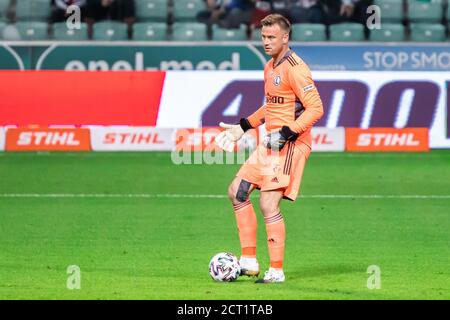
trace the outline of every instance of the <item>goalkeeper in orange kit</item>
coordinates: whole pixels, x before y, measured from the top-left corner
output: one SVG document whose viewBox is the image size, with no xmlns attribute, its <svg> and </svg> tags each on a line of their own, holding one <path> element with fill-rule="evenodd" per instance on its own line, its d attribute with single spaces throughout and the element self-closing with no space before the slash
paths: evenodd
<svg viewBox="0 0 450 320">
<path fill-rule="evenodd" d="M 273 58 L 267 62 L 264 71 L 264 76 L 266 103 L 249 117 L 241 119 L 239 124 L 231 124 L 219 123 L 225 130 L 216 137 L 216 145 L 227 151 L 233 151 L 236 143 L 247 130 L 265 124 L 267 135 L 243 165 L 229 187 L 228 193 L 235 212 L 242 252 L 240 260 L 242 275 L 257 276 L 260 271 L 256 255 L 257 220 L 249 195 L 255 189 L 261 189 L 260 207 L 265 219 L 270 260 L 270 268 L 258 282 L 263 283 L 271 283 L 284 282 L 285 278 L 283 270 L 285 239 L 285 225 L 280 209 L 281 199 L 295 200 L 298 194 L 304 167 L 311 150 L 311 127 L 323 116 L 323 106 L 309 69 L 302 59 L 289 48 L 290 23 L 284 16 L 277 14 L 267 15 L 261 22 L 262 26 L 261 34 L 265 52 Z"/>
</svg>

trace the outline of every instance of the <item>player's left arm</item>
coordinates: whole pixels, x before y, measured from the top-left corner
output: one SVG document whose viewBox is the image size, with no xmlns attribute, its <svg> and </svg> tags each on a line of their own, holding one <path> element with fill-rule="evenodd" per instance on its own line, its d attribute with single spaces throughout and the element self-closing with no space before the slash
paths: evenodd
<svg viewBox="0 0 450 320">
<path fill-rule="evenodd" d="M 298 98 L 299 98 L 305 109 L 303 113 L 294 121 L 288 124 L 288 127 L 294 132 L 300 135 L 314 125 L 323 115 L 323 105 L 318 91 L 312 78 L 309 68 L 305 65 L 298 65 L 289 70 L 289 79 L 291 87 Z"/>
</svg>

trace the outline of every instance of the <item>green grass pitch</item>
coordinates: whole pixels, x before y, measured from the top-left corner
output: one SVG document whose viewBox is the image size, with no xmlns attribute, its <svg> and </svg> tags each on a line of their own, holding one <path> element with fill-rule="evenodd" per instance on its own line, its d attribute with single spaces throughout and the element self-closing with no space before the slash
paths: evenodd
<svg viewBox="0 0 450 320">
<path fill-rule="evenodd" d="M 234 283 L 216 283 L 208 275 L 208 260 L 217 252 L 230 251 L 239 254 L 239 242 L 232 207 L 226 197 L 227 187 L 240 165 L 173 165 L 169 153 L 0 153 L 0 299 L 318 299 L 450 299 L 450 151 L 439 150 L 428 153 L 313 153 L 308 162 L 303 178 L 300 198 L 295 203 L 282 201 L 282 212 L 286 220 L 285 283 L 268 285 L 255 284 L 254 279 L 241 277 Z M 258 215 L 258 256 L 263 272 L 268 266 L 268 256 L 263 219 Z M 71 264 L 80 267 L 80 289 L 67 289 L 67 282 L 72 275 L 66 271 Z M 372 264 L 380 268 L 381 289 L 369 289 L 373 274 L 366 272 Z M 256 209 L 259 213 L 257 191 L 251 196 Z"/>
</svg>

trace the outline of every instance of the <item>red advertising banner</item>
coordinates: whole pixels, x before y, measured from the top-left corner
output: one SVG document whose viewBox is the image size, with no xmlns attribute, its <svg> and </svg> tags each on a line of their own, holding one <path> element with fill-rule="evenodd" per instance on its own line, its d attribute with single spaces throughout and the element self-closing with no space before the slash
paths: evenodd
<svg viewBox="0 0 450 320">
<path fill-rule="evenodd" d="M 371 128 L 367 129 L 347 128 L 346 131 L 346 151 L 361 151 L 365 152 L 380 151 L 429 151 L 428 128 L 406 128 L 402 129 L 386 128 Z"/>
<path fill-rule="evenodd" d="M 37 125 L 41 126 L 58 125 L 113 125 L 156 126 L 160 101 L 165 76 L 165 72 L 76 72 L 54 71 L 0 71 L 0 95 L 1 99 L 0 112 L 0 125 L 15 125 L 20 126 Z"/>
<path fill-rule="evenodd" d="M 6 151 L 90 151 L 90 131 L 86 128 L 11 128 L 6 131 Z"/>
</svg>

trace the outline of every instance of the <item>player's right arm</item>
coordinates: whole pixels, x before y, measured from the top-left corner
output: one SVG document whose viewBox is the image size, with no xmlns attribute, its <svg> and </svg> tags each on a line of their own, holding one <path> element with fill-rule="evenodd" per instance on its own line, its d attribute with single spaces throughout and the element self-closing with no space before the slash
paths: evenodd
<svg viewBox="0 0 450 320">
<path fill-rule="evenodd" d="M 239 123 L 234 125 L 226 124 L 222 122 L 221 121 L 220 126 L 223 128 L 229 129 L 234 128 L 239 126 L 239 130 L 240 128 L 245 133 L 247 130 L 255 128 L 265 123 L 265 113 L 266 107 L 267 106 L 263 105 L 252 114 L 246 118 L 241 118 Z"/>
<path fill-rule="evenodd" d="M 250 128 L 255 128 L 265 123 L 265 116 L 266 106 L 264 105 L 262 106 L 252 114 L 246 118 L 248 122 L 248 124 L 252 127 Z"/>
<path fill-rule="evenodd" d="M 215 141 L 216 145 L 222 149 L 229 152 L 233 151 L 237 141 L 241 138 L 246 131 L 250 129 L 255 128 L 265 123 L 265 112 L 266 108 L 265 105 L 261 107 L 252 114 L 246 118 L 241 118 L 239 124 L 227 124 L 222 122 L 218 125 L 226 130 L 216 136 Z M 264 79 L 266 79 L 267 64 L 264 71 Z"/>
</svg>

